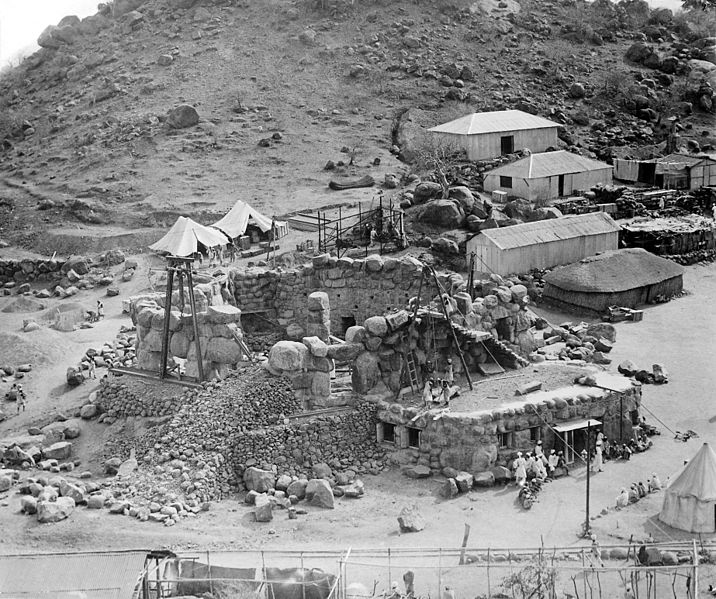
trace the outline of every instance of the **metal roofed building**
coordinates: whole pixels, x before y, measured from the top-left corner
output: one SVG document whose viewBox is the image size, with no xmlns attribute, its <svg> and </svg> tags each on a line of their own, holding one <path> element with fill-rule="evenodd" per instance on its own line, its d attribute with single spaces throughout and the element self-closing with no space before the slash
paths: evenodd
<svg viewBox="0 0 716 599">
<path fill-rule="evenodd" d="M 543 269 L 571 263 L 604 251 L 617 249 L 621 227 L 608 214 L 601 212 L 590 213 L 515 225 L 508 227 L 484 230 L 467 241 L 467 254 L 476 253 L 475 268 L 476 273 L 505 275 L 526 273 L 533 269 Z"/>
<path fill-rule="evenodd" d="M 542 152 L 551 147 L 556 147 L 558 142 L 557 133 L 561 125 L 547 119 L 518 110 L 505 110 L 470 114 L 428 130 L 446 140 L 452 142 L 465 150 L 469 160 L 483 160 L 490 159 L 526 148 L 533 152 Z"/>
<path fill-rule="evenodd" d="M 124 551 L 119 552 L 19 555 L 0 556 L 0 596 L 21 599 L 37 599 L 82 597 L 82 599 L 131 599 L 143 579 L 148 551 Z"/>
<path fill-rule="evenodd" d="M 511 195 L 528 199 L 532 201 L 552 199 L 572 194 L 579 190 L 588 190 L 596 184 L 610 185 L 613 179 L 613 169 L 611 165 L 578 155 L 564 150 L 549 152 L 537 153 L 490 171 L 484 176 L 484 188 L 486 192 L 504 191 Z"/>
</svg>

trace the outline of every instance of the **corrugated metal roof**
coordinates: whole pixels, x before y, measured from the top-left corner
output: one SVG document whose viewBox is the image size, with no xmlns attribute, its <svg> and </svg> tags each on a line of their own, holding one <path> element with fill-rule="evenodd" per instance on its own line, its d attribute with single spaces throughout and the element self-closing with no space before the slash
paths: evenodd
<svg viewBox="0 0 716 599">
<path fill-rule="evenodd" d="M 608 169 L 612 168 L 611 165 L 584 157 L 564 150 L 532 154 L 527 157 L 489 171 L 486 175 L 493 175 L 508 176 L 526 179 L 536 179 L 558 175 Z"/>
<path fill-rule="evenodd" d="M 479 234 L 489 239 L 500 249 L 509 249 L 586 236 L 596 235 L 620 231 L 620 227 L 607 213 L 601 212 L 588 213 L 588 214 L 568 216 L 557 219 L 551 219 L 515 225 L 508 227 L 484 230 Z"/>
<path fill-rule="evenodd" d="M 471 135 L 557 127 L 561 127 L 560 124 L 541 117 L 518 110 L 508 110 L 477 113 L 470 114 L 428 130 L 432 132 L 457 134 L 462 135 Z"/>
<path fill-rule="evenodd" d="M 60 594 L 81 591 L 83 599 L 130 599 L 144 569 L 147 551 L 128 551 L 123 552 L 59 554 L 24 555 L 0 556 L 0 596 L 10 595 L 24 599 L 46 599 Z"/>
<path fill-rule="evenodd" d="M 714 163 L 713 159 L 707 156 L 694 156 L 675 153 L 661 158 L 654 159 L 654 162 L 659 163 L 682 164 L 686 165 L 688 168 L 704 162 L 709 163 Z"/>
</svg>

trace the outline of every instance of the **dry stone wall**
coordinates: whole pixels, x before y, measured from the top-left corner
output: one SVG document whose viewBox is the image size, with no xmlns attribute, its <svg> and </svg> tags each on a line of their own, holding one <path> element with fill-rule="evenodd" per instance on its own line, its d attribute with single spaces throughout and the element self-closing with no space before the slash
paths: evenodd
<svg viewBox="0 0 716 599">
<path fill-rule="evenodd" d="M 630 414 L 633 410 L 638 410 L 641 402 L 641 386 L 632 386 L 625 389 L 621 401 L 619 393 L 591 387 L 569 387 L 549 392 L 539 392 L 520 405 L 511 404 L 494 410 L 468 413 L 447 413 L 437 420 L 426 414 L 418 416 L 419 408 L 384 401 L 378 402 L 377 419 L 402 428 L 408 426 L 421 431 L 419 447 L 408 450 L 413 463 L 428 467 L 436 473 L 446 466 L 475 474 L 497 466 L 510 466 L 517 450 L 525 451 L 534 449 L 530 428 L 540 426 L 545 450 L 560 449 L 559 441 L 550 426 L 569 420 L 595 418 L 602 422 L 601 429 L 607 438 L 618 440 L 622 421 L 624 431 L 630 431 L 632 425 Z M 500 433 L 512 433 L 509 447 L 500 447 Z M 404 436 L 396 433 L 396 440 Z"/>
<path fill-rule="evenodd" d="M 305 330 L 308 316 L 307 297 L 316 290 L 327 294 L 331 307 L 331 329 L 340 336 L 350 324 L 363 321 L 374 314 L 380 314 L 392 308 L 403 308 L 410 298 L 416 295 L 420 284 L 422 264 L 410 256 L 399 259 L 374 255 L 363 259 L 339 258 L 325 254 L 314 257 L 312 263 L 289 269 L 268 270 L 256 268 L 230 271 L 237 306 L 244 312 L 269 312 L 287 331 L 291 339 L 298 339 L 312 335 Z"/>
<path fill-rule="evenodd" d="M 0 286 L 10 282 L 21 283 L 36 281 L 59 281 L 65 276 L 62 270 L 64 262 L 49 259 L 43 260 L 33 260 L 26 259 L 22 260 L 0 260 Z"/>
</svg>

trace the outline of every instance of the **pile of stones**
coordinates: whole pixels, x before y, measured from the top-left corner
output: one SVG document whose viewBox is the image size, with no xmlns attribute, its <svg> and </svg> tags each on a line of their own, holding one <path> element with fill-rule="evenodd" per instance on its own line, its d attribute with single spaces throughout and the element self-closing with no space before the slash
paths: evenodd
<svg viewBox="0 0 716 599">
<path fill-rule="evenodd" d="M 583 322 L 575 324 L 569 322 L 556 326 L 552 326 L 540 319 L 537 324 L 537 334 L 536 339 L 540 346 L 529 357 L 534 362 L 541 362 L 547 360 L 579 360 L 607 366 L 612 360 L 606 355 L 611 351 L 616 340 L 616 330 L 613 325 L 606 323 L 587 324 Z M 557 344 L 562 344 L 554 348 L 557 352 L 548 347 Z"/>
<path fill-rule="evenodd" d="M 133 416 L 152 417 L 172 415 L 176 413 L 179 405 L 185 401 L 192 392 L 185 392 L 180 395 L 167 394 L 143 393 L 141 388 L 136 387 L 135 381 L 112 378 L 101 379 L 95 403 L 102 414 L 101 421 L 107 424 L 113 424 L 117 418 Z"/>
</svg>

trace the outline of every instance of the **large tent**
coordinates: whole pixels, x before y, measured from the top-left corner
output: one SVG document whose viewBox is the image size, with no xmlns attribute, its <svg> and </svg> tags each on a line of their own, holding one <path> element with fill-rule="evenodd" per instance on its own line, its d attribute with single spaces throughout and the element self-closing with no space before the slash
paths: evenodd
<svg viewBox="0 0 716 599">
<path fill-rule="evenodd" d="M 676 477 L 666 489 L 663 505 L 659 517 L 661 521 L 677 529 L 697 533 L 716 533 L 716 454 L 711 448 L 708 443 L 704 443 L 701 448 Z"/>
<path fill-rule="evenodd" d="M 233 239 L 237 238 L 244 235 L 249 224 L 257 226 L 264 233 L 270 231 L 272 226 L 272 220 L 257 211 L 249 205 L 239 199 L 226 215 L 211 226 L 220 230 L 228 236 Z"/>
<path fill-rule="evenodd" d="M 182 257 L 190 256 L 200 250 L 200 245 L 207 247 L 214 247 L 224 245 L 228 243 L 226 236 L 220 231 L 200 224 L 187 217 L 180 216 L 172 227 L 160 240 L 149 246 L 153 250 L 167 253 L 171 255 Z"/>
</svg>

